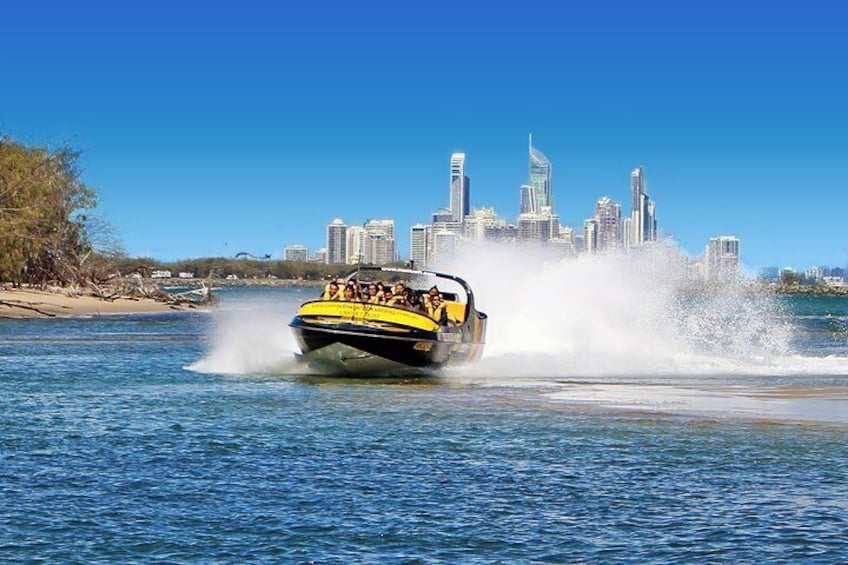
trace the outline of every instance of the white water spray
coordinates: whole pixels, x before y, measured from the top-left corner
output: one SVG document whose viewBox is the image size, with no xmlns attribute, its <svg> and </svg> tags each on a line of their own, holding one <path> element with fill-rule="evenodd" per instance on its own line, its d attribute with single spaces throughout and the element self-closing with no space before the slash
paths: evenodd
<svg viewBox="0 0 848 565">
<path fill-rule="evenodd" d="M 791 349 L 793 330 L 779 300 L 744 278 L 716 288 L 695 287 L 691 279 L 685 257 L 673 244 L 665 242 L 635 252 L 585 256 L 573 259 L 554 259 L 549 252 L 522 247 L 480 246 L 464 250 L 447 269 L 461 273 L 475 289 L 478 307 L 490 316 L 484 357 L 479 364 L 457 370 L 453 374 L 484 378 L 761 374 L 806 368 L 822 371 L 822 362 L 801 362 Z M 844 358 L 835 363 L 844 371 Z"/>
<path fill-rule="evenodd" d="M 230 303 L 224 303 L 213 315 L 213 327 L 208 355 L 186 368 L 203 373 L 240 374 L 289 374 L 293 372 L 303 372 L 303 368 L 295 361 L 294 354 L 299 350 L 288 324 L 304 297 L 300 295 L 289 295 L 284 299 L 275 298 L 236 300 Z"/>
</svg>

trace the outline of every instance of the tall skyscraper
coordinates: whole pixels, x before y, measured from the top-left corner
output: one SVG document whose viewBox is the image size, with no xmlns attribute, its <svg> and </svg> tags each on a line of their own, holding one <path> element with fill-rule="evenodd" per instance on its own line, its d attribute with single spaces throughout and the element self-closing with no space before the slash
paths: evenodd
<svg viewBox="0 0 848 565">
<path fill-rule="evenodd" d="M 739 267 L 739 256 L 740 242 L 738 238 L 731 236 L 721 236 L 710 239 L 706 249 L 705 266 L 705 277 L 708 281 L 719 282 L 729 281 L 737 275 Z"/>
<path fill-rule="evenodd" d="M 347 230 L 346 239 L 346 253 L 347 263 L 353 265 L 365 263 L 365 252 L 367 236 L 367 232 L 363 226 L 349 226 Z"/>
<path fill-rule="evenodd" d="M 598 251 L 604 251 L 620 246 L 622 241 L 621 234 L 621 205 L 607 197 L 600 198 L 596 205 L 595 219 L 596 225 L 596 246 Z"/>
<path fill-rule="evenodd" d="M 597 227 L 597 222 L 593 219 L 587 219 L 584 223 L 583 246 L 583 252 L 588 255 L 595 254 L 597 251 L 597 236 L 598 232 Z"/>
<path fill-rule="evenodd" d="M 533 213 L 537 213 L 538 209 L 535 186 L 529 184 L 525 184 L 520 187 L 520 214 Z"/>
<path fill-rule="evenodd" d="M 450 162 L 450 208 L 452 220 L 461 224 L 470 211 L 470 179 L 465 173 L 465 153 L 453 153 Z"/>
<path fill-rule="evenodd" d="M 536 207 L 535 212 L 540 213 L 543 207 L 549 207 L 553 210 L 552 185 L 552 166 L 550 161 L 540 151 L 533 147 L 531 133 L 529 147 L 529 185 L 533 187 L 535 193 Z"/>
<path fill-rule="evenodd" d="M 622 245 L 624 249 L 628 249 L 633 246 L 633 222 L 632 217 L 626 217 L 622 219 L 621 226 L 621 231 Z"/>
<path fill-rule="evenodd" d="M 428 264 L 428 238 L 429 226 L 421 224 L 417 224 L 411 227 L 410 234 L 410 259 L 416 268 L 425 268 Z"/>
<path fill-rule="evenodd" d="M 327 226 L 326 248 L 327 252 L 327 263 L 332 264 L 342 264 L 346 263 L 347 239 L 347 227 L 342 220 L 337 218 Z"/>
<path fill-rule="evenodd" d="M 646 213 L 646 226 L 647 233 L 646 237 L 647 241 L 656 241 L 657 237 L 657 225 L 655 213 L 655 202 L 654 202 L 648 198 L 648 201 Z"/>
<path fill-rule="evenodd" d="M 633 246 L 656 240 L 656 229 L 655 206 L 646 191 L 645 171 L 643 166 L 639 166 L 631 172 L 631 205 L 632 233 L 631 239 Z"/>
</svg>

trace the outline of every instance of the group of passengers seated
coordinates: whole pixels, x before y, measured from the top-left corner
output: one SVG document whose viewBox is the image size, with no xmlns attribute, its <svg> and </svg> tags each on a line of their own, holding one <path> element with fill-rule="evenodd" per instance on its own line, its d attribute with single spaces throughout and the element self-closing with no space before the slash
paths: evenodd
<svg viewBox="0 0 848 565">
<path fill-rule="evenodd" d="M 442 325 L 447 325 L 449 321 L 447 309 L 442 295 L 437 286 L 433 286 L 425 293 L 405 286 L 403 282 L 398 282 L 393 285 L 383 282 L 371 282 L 364 284 L 352 279 L 346 282 L 342 277 L 326 285 L 323 295 L 322 300 L 366 303 L 397 307 L 424 313 Z"/>
</svg>

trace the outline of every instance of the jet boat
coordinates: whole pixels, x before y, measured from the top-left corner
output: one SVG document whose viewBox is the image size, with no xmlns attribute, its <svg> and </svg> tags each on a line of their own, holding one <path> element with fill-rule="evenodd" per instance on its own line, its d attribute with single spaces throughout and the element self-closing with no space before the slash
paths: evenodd
<svg viewBox="0 0 848 565">
<path fill-rule="evenodd" d="M 454 275 L 420 270 L 383 267 L 360 267 L 345 277 L 344 284 L 358 286 L 384 281 L 389 284 L 400 281 L 413 292 L 423 295 L 436 286 L 447 314 L 438 321 L 429 315 L 425 307 L 421 311 L 405 305 L 400 306 L 358 301 L 319 298 L 303 303 L 290 324 L 302 352 L 298 357 L 314 369 L 326 374 L 357 376 L 393 376 L 431 374 L 444 366 L 470 362 L 480 358 L 484 348 L 487 316 L 476 309 L 474 294 L 466 281 Z"/>
</svg>

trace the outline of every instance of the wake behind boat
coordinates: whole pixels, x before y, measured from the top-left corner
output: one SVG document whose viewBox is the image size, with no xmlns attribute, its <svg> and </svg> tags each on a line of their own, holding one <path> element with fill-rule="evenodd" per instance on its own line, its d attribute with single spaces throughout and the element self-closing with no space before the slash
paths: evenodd
<svg viewBox="0 0 848 565">
<path fill-rule="evenodd" d="M 321 298 L 304 302 L 290 324 L 302 352 L 299 358 L 318 371 L 331 374 L 370 376 L 425 374 L 448 365 L 474 361 L 483 354 L 487 316 L 476 309 L 473 292 L 467 282 L 454 275 L 418 270 L 382 267 L 361 267 L 344 278 L 328 284 Z"/>
</svg>

